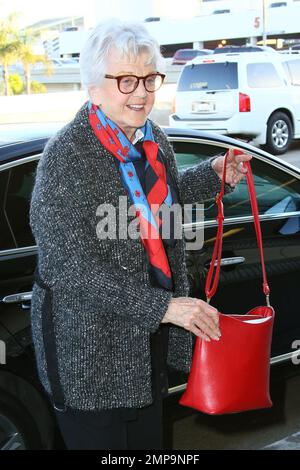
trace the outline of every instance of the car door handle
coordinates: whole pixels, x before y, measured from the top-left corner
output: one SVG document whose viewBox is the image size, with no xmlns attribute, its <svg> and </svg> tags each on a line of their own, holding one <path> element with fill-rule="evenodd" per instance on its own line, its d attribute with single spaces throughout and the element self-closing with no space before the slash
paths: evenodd
<svg viewBox="0 0 300 470">
<path fill-rule="evenodd" d="M 245 262 L 245 258 L 243 257 L 229 257 L 227 258 L 222 258 L 221 261 L 220 265 L 223 266 L 227 266 L 232 265 L 241 264 Z M 206 265 L 204 266 L 208 267 L 210 266 L 210 262 L 208 262 L 204 264 Z M 214 265 L 217 266 L 217 262 L 216 260 Z"/>
<path fill-rule="evenodd" d="M 7 303 L 19 303 L 27 301 L 30 301 L 32 297 L 32 292 L 33 291 L 29 292 L 18 293 L 6 296 L 2 299 L 2 302 Z"/>
</svg>

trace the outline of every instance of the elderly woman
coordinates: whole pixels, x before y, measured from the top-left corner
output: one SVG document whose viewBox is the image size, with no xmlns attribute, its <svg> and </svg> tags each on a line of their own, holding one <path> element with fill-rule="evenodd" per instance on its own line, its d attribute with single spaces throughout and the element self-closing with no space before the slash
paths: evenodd
<svg viewBox="0 0 300 470">
<path fill-rule="evenodd" d="M 78 112 L 73 121 L 60 130 L 48 143 L 38 165 L 36 181 L 32 196 L 30 216 L 31 225 L 38 247 L 38 266 L 32 300 L 32 330 L 40 379 L 53 404 L 61 432 L 69 449 L 162 449 L 162 399 L 167 393 L 166 364 L 187 372 L 190 366 L 194 334 L 208 341 L 220 339 L 217 310 L 200 299 L 190 298 L 184 256 L 184 241 L 173 236 L 163 239 L 160 230 L 165 220 L 158 215 L 157 206 L 197 202 L 215 196 L 220 187 L 220 177 L 223 167 L 223 156 L 207 161 L 179 175 L 172 150 L 163 131 L 148 118 L 154 103 L 155 93 L 163 83 L 164 76 L 161 72 L 163 64 L 158 45 L 141 24 L 111 20 L 97 26 L 85 44 L 80 57 L 82 80 L 91 98 Z M 227 192 L 238 183 L 245 171 L 241 162 L 249 160 L 251 156 L 230 154 L 227 163 Z M 121 236 L 121 218 L 131 205 L 138 209 L 136 214 L 141 238 Z M 102 208 L 108 205 L 114 209 L 116 217 L 113 234 L 104 231 Z M 126 205 L 118 204 L 126 198 Z"/>
</svg>

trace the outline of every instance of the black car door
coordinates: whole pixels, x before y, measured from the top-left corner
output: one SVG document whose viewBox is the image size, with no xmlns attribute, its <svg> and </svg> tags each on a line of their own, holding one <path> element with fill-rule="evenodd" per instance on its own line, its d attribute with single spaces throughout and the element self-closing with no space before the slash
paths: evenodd
<svg viewBox="0 0 300 470">
<path fill-rule="evenodd" d="M 37 256 L 37 249 L 29 224 L 29 212 L 31 196 L 35 178 L 37 161 L 47 139 L 43 139 L 0 147 L 0 449 L 22 450 L 39 449 L 52 449 L 55 423 L 51 407 L 38 379 L 32 342 L 30 322 L 31 295 Z"/>
<path fill-rule="evenodd" d="M 279 362 L 289 358 L 293 350 L 293 342 L 300 337 L 300 321 L 298 295 L 300 280 L 300 186 L 299 173 L 280 164 L 278 160 L 273 160 L 253 149 L 252 169 L 254 176 L 262 229 L 266 266 L 271 293 L 270 300 L 276 314 L 272 350 L 272 362 Z M 245 178 L 234 191 L 224 197 L 225 216 L 223 240 L 222 264 L 219 288 L 211 303 L 224 313 L 245 313 L 255 306 L 266 304 L 262 289 L 261 267 Z M 202 246 L 194 250 L 187 250 L 186 256 L 191 284 L 191 295 L 205 299 L 204 289 L 205 281 L 215 241 L 217 223 L 215 219 L 217 213 L 214 199 L 204 203 L 204 222 L 193 221 L 193 230 L 204 231 Z M 180 171 L 206 158 L 226 151 L 228 147 L 213 141 L 178 137 L 171 139 Z M 191 231 L 190 225 L 187 232 Z"/>
<path fill-rule="evenodd" d="M 0 239 L 0 299 L 0 339 L 5 342 L 7 359 L 20 356 L 31 343 L 30 320 L 30 302 L 36 258 L 36 248 L 29 224 L 29 211 L 31 194 L 34 182 L 37 160 L 37 156 L 30 156 L 6 163 L 0 167 L 0 194 L 1 198 L 0 221 L 1 226 Z"/>
</svg>

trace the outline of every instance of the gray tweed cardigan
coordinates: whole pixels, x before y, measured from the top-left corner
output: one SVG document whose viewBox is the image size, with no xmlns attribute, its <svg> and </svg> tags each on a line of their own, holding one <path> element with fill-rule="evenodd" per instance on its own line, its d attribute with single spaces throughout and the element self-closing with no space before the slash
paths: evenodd
<svg viewBox="0 0 300 470">
<path fill-rule="evenodd" d="M 50 139 L 38 164 L 30 211 L 30 223 L 38 248 L 38 262 L 40 277 L 51 287 L 53 299 L 53 315 L 59 374 L 67 406 L 83 410 L 95 410 L 122 407 L 142 407 L 152 403 L 151 384 L 151 362 L 149 344 L 150 333 L 157 330 L 173 296 L 188 296 L 188 285 L 184 254 L 184 242 L 180 239 L 173 248 L 168 248 L 168 255 L 175 286 L 174 293 L 150 285 L 144 249 L 139 240 L 110 239 L 99 240 L 96 234 L 96 225 L 100 221 L 95 212 L 100 203 L 111 203 L 118 209 L 119 197 L 127 195 L 112 154 L 107 151 L 98 140 L 89 125 L 86 103 L 72 121 Z M 174 155 L 165 135 L 159 127 L 152 123 L 154 136 L 164 153 L 171 172 L 179 187 L 181 203 L 197 202 L 213 197 L 220 188 L 220 180 L 207 161 L 179 175 L 175 164 Z M 47 392 L 50 393 L 42 334 L 42 304 L 46 291 L 35 283 L 33 287 L 32 306 L 32 333 L 40 379 Z M 183 329 L 170 325 L 169 332 L 168 363 L 178 369 L 189 371 L 192 351 L 192 335 Z"/>
</svg>

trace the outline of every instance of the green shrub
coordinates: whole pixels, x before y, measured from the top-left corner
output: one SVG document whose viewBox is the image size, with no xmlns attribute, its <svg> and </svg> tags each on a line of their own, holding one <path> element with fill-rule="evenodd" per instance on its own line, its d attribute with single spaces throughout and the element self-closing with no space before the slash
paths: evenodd
<svg viewBox="0 0 300 470">
<path fill-rule="evenodd" d="M 32 81 L 31 84 L 31 93 L 46 93 L 47 91 L 47 89 L 45 85 L 40 83 L 41 82 L 36 81 Z"/>
<path fill-rule="evenodd" d="M 22 79 L 20 75 L 16 73 L 9 75 L 9 80 L 8 78 L 9 83 L 10 93 L 13 95 L 18 95 L 23 93 L 24 91 L 24 84 Z"/>
</svg>

